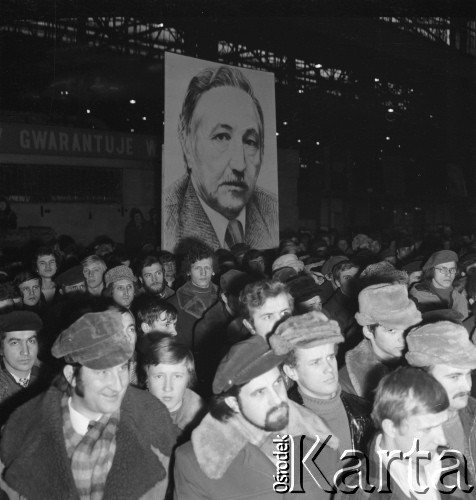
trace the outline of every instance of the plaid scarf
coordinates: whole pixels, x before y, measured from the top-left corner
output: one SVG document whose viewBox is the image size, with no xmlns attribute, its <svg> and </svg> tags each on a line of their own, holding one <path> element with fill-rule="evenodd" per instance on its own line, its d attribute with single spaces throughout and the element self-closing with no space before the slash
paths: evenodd
<svg viewBox="0 0 476 500">
<path fill-rule="evenodd" d="M 71 460 L 71 468 L 80 500 L 102 500 L 104 492 L 107 476 L 111 468 L 116 449 L 116 432 L 119 420 L 119 410 L 111 415 L 103 415 L 100 420 L 90 423 L 87 432 L 83 437 L 74 431 L 69 414 L 68 397 L 64 395 L 61 402 L 63 421 L 63 428 L 68 456 Z"/>
</svg>

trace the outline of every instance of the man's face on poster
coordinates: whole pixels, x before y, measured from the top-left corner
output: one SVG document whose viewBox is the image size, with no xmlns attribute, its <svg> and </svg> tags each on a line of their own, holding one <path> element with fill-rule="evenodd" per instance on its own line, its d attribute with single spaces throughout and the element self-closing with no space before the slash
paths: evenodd
<svg viewBox="0 0 476 500">
<path fill-rule="evenodd" d="M 209 206 L 229 219 L 235 218 L 248 202 L 254 191 L 262 160 L 262 131 L 257 110 L 250 96 L 242 90 L 234 87 L 218 87 L 205 92 L 198 101 L 191 120 L 190 135 L 186 140 L 185 153 L 189 169 L 199 195 Z"/>
</svg>

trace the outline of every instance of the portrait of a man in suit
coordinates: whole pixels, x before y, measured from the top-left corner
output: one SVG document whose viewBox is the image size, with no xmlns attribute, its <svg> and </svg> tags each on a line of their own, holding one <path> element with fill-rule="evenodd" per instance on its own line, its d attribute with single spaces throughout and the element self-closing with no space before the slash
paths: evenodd
<svg viewBox="0 0 476 500">
<path fill-rule="evenodd" d="M 178 134 L 185 164 L 185 174 L 166 189 L 164 208 L 164 236 L 163 247 L 171 249 L 183 238 L 194 237 L 202 239 L 214 248 L 231 248 L 234 244 L 244 242 L 255 248 L 270 248 L 278 245 L 278 203 L 276 195 L 257 185 L 264 154 L 264 121 L 262 108 L 247 77 L 239 69 L 229 66 L 206 67 L 192 78 L 188 85 L 179 119 Z"/>
</svg>

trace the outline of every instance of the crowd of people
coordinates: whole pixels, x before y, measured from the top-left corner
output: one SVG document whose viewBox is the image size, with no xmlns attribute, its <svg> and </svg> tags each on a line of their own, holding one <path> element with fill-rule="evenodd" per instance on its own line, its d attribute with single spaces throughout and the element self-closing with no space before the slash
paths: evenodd
<svg viewBox="0 0 476 500">
<path fill-rule="evenodd" d="M 470 235 L 457 236 L 446 231 L 417 238 L 400 232 L 390 237 L 359 233 L 348 239 L 327 231 L 283 235 L 279 248 L 262 251 L 242 243 L 215 251 L 197 238 L 181 241 L 176 253 L 167 252 L 149 241 L 137 245 L 144 224 L 139 213 L 133 216 L 126 247 L 102 235 L 85 247 L 66 235 L 46 246 L 34 243 L 23 249 L 4 249 L 0 259 L 0 498 L 18 499 L 220 499 L 287 497 L 299 490 L 303 498 L 337 500 L 352 492 L 364 499 L 438 499 L 449 493 L 456 498 L 470 498 L 476 478 L 476 401 L 472 394 L 472 371 L 476 366 L 476 346 L 472 343 L 476 313 L 476 240 Z M 307 469 L 298 473 L 296 462 L 280 469 L 278 457 L 299 435 L 302 458 L 319 437 L 321 445 L 312 462 L 319 477 Z M 342 473 L 343 465 L 354 472 Z"/>
</svg>

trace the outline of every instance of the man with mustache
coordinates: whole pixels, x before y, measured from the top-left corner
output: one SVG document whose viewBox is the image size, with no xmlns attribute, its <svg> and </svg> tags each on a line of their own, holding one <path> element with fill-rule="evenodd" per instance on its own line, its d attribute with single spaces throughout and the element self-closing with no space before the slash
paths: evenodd
<svg viewBox="0 0 476 500">
<path fill-rule="evenodd" d="M 472 384 L 471 371 L 476 368 L 476 347 L 469 339 L 468 331 L 462 326 L 448 321 L 440 321 L 416 328 L 409 333 L 406 340 L 408 348 L 406 359 L 410 365 L 422 368 L 433 376 L 446 390 L 450 404 L 449 411 L 449 419 L 443 426 L 449 447 L 463 453 L 467 460 L 471 483 L 475 485 L 476 435 L 476 400 L 470 396 Z"/>
<path fill-rule="evenodd" d="M 261 106 L 254 93 L 249 81 L 239 69 L 225 66 L 214 68 L 204 68 L 190 81 L 183 104 L 179 124 L 179 135 L 187 173 L 167 189 L 164 214 L 165 240 L 162 245 L 171 251 L 183 237 L 198 237 L 214 248 L 229 248 L 238 243 L 245 243 L 254 248 L 270 248 L 278 246 L 278 205 L 276 196 L 256 186 L 263 159 L 264 147 L 264 120 Z"/>
<path fill-rule="evenodd" d="M 214 398 L 209 412 L 192 434 L 191 440 L 176 451 L 175 476 L 176 498 L 183 500 L 207 499 L 211 500 L 240 499 L 268 500 L 295 497 L 292 493 L 282 495 L 273 489 L 276 473 L 276 443 L 283 435 L 304 436 L 303 446 L 306 450 L 314 441 L 316 435 L 325 440 L 331 432 L 317 415 L 287 398 L 286 387 L 279 367 L 283 360 L 283 356 L 275 354 L 264 339 L 257 335 L 232 346 L 229 352 L 220 363 L 213 384 Z M 331 438 L 314 460 L 315 465 L 320 468 L 324 477 L 331 480 L 336 469 L 336 453 L 330 446 L 338 447 L 337 439 Z M 329 500 L 331 494 L 316 484 L 310 474 L 304 473 L 302 498 Z"/>
</svg>

